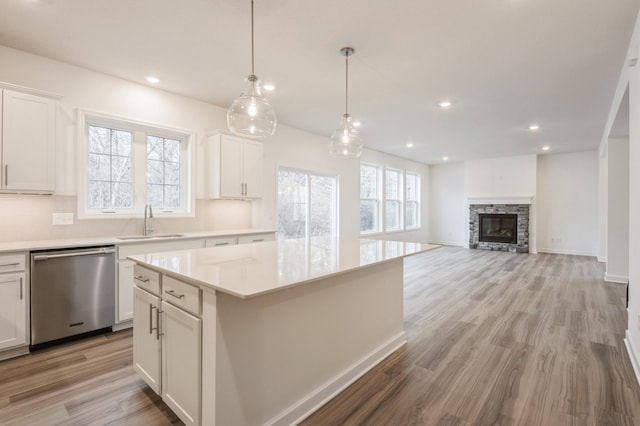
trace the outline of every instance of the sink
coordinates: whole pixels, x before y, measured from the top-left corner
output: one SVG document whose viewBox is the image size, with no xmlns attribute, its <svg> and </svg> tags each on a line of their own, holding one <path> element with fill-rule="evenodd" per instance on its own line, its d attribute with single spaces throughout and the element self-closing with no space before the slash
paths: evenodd
<svg viewBox="0 0 640 426">
<path fill-rule="evenodd" d="M 182 234 L 159 234 L 159 235 L 137 236 L 132 236 L 118 237 L 119 240 L 147 240 L 151 239 L 170 238 L 177 238 L 184 237 L 184 235 Z"/>
</svg>

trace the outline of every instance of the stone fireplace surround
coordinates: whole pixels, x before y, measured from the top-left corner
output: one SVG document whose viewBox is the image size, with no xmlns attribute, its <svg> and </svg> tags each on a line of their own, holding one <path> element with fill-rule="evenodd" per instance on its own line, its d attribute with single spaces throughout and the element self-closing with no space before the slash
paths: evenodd
<svg viewBox="0 0 640 426">
<path fill-rule="evenodd" d="M 469 248 L 474 249 L 481 249 L 522 253 L 529 253 L 529 230 L 531 197 L 513 197 L 493 198 L 471 197 L 468 199 L 469 211 Z M 479 242 L 479 214 L 517 214 L 517 244 L 502 243 L 496 242 Z"/>
</svg>

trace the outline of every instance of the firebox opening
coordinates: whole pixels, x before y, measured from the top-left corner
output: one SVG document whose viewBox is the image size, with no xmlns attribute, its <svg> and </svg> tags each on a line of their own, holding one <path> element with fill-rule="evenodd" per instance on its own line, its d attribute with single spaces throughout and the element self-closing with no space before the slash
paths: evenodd
<svg viewBox="0 0 640 426">
<path fill-rule="evenodd" d="M 492 242 L 512 244 L 517 244 L 517 214 L 479 214 L 479 241 L 484 242 Z"/>
</svg>

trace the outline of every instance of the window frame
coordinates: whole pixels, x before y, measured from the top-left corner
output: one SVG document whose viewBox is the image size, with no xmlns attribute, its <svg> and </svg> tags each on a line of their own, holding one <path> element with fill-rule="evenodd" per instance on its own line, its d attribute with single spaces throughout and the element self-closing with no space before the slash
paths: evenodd
<svg viewBox="0 0 640 426">
<path fill-rule="evenodd" d="M 384 193 L 383 197 L 384 203 L 384 233 L 392 233 L 405 231 L 405 227 L 404 218 L 405 214 L 404 207 L 404 170 L 395 167 L 385 166 L 384 171 Z M 396 172 L 398 175 L 398 186 L 397 191 L 400 198 L 398 199 L 392 199 L 388 197 L 387 190 L 387 172 Z M 387 205 L 390 200 L 398 203 L 398 222 L 399 220 L 398 228 L 393 228 L 389 229 L 387 226 L 388 206 Z"/>
<path fill-rule="evenodd" d="M 146 196 L 147 186 L 147 136 L 157 136 L 181 141 L 181 188 L 182 208 L 173 210 L 158 208 L 153 210 L 154 216 L 167 218 L 190 217 L 195 217 L 195 148 L 196 134 L 191 131 L 98 112 L 78 109 L 77 127 L 78 131 L 77 180 L 77 210 L 79 219 L 110 219 L 139 218 L 144 217 L 144 207 L 147 202 Z M 89 127 L 90 125 L 133 132 L 132 158 L 133 182 L 133 203 L 131 208 L 123 209 L 89 209 L 88 204 L 88 187 L 89 181 L 88 166 Z"/>
<path fill-rule="evenodd" d="M 306 169 L 284 165 L 276 164 L 276 217 L 278 216 L 280 209 L 280 202 L 278 194 L 279 188 L 278 184 L 280 171 L 285 170 L 292 172 L 306 175 L 308 188 L 307 190 L 306 207 L 305 216 L 306 214 L 305 233 L 307 237 L 310 235 L 311 203 L 312 204 L 310 197 L 311 189 L 311 176 L 322 177 L 335 179 L 335 192 L 336 199 L 333 213 L 334 219 L 334 234 L 330 238 L 338 238 L 340 234 L 340 180 L 338 174 L 330 172 L 324 172 L 316 170 Z M 278 232 L 278 238 L 282 237 Z M 276 227 L 279 228 L 279 222 Z"/>
<path fill-rule="evenodd" d="M 374 230 L 367 231 L 363 231 L 360 226 L 360 235 L 369 235 L 381 233 L 383 229 L 382 225 L 383 215 L 382 210 L 383 177 L 381 172 L 382 168 L 380 165 L 364 162 L 360 162 L 360 183 L 359 187 L 360 195 L 360 212 L 362 210 L 362 200 L 375 201 L 376 209 L 375 214 L 376 226 Z M 370 167 L 375 169 L 376 173 L 376 185 L 375 198 L 363 198 L 361 189 L 362 179 L 362 167 Z"/>
<path fill-rule="evenodd" d="M 379 235 L 393 234 L 405 232 L 413 232 L 422 229 L 423 220 L 422 215 L 422 173 L 401 167 L 396 167 L 385 164 L 379 164 L 363 161 L 359 164 L 375 167 L 379 170 L 380 210 L 380 229 L 376 232 L 371 231 L 363 232 L 360 229 L 360 235 L 368 237 Z M 386 170 L 400 171 L 401 194 L 402 198 L 400 209 L 400 219 L 403 225 L 398 229 L 387 229 L 386 225 L 387 213 L 387 191 L 386 185 L 387 181 Z M 406 175 L 414 175 L 417 179 L 416 199 L 417 222 L 417 226 L 406 227 L 407 203 L 407 183 Z"/>
<path fill-rule="evenodd" d="M 421 174 L 413 171 L 405 170 L 405 176 L 404 180 L 405 184 L 405 213 L 404 211 L 405 219 L 405 230 L 411 231 L 421 229 Z M 407 217 L 408 207 L 409 203 L 415 203 L 415 207 L 417 215 L 416 226 L 407 226 Z M 416 181 L 416 191 L 415 200 L 410 200 L 409 198 L 408 189 L 409 185 L 407 184 L 408 180 L 406 177 L 410 175 L 414 176 Z"/>
</svg>

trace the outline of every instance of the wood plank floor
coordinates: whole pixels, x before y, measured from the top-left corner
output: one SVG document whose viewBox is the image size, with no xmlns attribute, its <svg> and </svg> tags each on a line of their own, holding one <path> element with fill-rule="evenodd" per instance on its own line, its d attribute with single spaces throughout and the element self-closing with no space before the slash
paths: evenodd
<svg viewBox="0 0 640 426">
<path fill-rule="evenodd" d="M 603 266 L 593 258 L 558 255 L 525 255 L 445 247 L 407 259 L 405 291 L 405 326 L 409 342 L 302 423 L 308 425 L 640 425 L 640 390 L 624 348 L 623 338 L 626 325 L 625 286 L 602 282 Z M 182 424 L 161 401 L 133 372 L 130 330 L 59 346 L 0 363 L 0 425 L 161 425 Z"/>
</svg>

